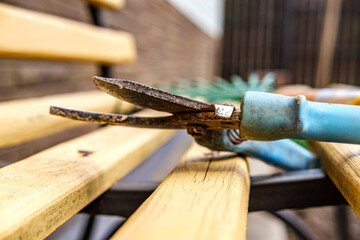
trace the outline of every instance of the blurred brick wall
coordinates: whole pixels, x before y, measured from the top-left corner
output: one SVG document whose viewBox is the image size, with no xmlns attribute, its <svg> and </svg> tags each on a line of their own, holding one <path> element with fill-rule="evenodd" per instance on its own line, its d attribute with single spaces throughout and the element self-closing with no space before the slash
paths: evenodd
<svg viewBox="0 0 360 240">
<path fill-rule="evenodd" d="M 118 11 L 102 10 L 106 26 L 113 29 L 126 31 L 134 34 L 137 43 L 138 53 L 138 60 L 132 65 L 115 65 L 112 72 L 114 77 L 125 78 L 151 84 L 161 81 L 172 81 L 178 78 L 191 79 L 197 77 L 210 78 L 217 73 L 216 63 L 218 48 L 218 43 L 198 28 L 164 0 L 129 0 L 123 10 Z M 94 75 L 99 75 L 99 66 L 95 63 L 89 63 L 15 59 L 0 58 L 0 101 L 28 97 L 47 95 L 93 89 L 95 89 L 90 79 Z M 1 0 L 1 2 L 28 9 L 92 24 L 91 16 L 86 1 L 61 0 L 50 0 L 46 1 L 36 0 Z"/>
</svg>

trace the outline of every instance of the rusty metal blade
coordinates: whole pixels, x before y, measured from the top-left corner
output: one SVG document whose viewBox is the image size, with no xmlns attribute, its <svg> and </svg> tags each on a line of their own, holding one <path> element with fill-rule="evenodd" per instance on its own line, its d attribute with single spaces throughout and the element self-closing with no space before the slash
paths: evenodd
<svg viewBox="0 0 360 240">
<path fill-rule="evenodd" d="M 214 111 L 214 105 L 207 103 L 198 101 L 166 92 L 143 84 L 128 80 L 120 79 L 98 77 L 96 76 L 92 78 L 96 86 L 107 93 L 119 99 L 123 100 L 141 107 L 150 108 L 155 110 L 167 112 L 171 113 L 188 112 L 210 111 Z"/>
<path fill-rule="evenodd" d="M 172 116 L 156 117 L 146 117 L 129 115 L 101 113 L 76 110 L 53 106 L 50 106 L 50 114 L 64 117 L 70 119 L 105 124 L 125 126 L 136 127 L 151 128 L 174 129 L 185 129 L 189 126 L 197 126 L 201 125 L 204 129 L 212 130 L 221 129 L 238 129 L 240 122 L 240 112 L 236 111 L 231 118 L 218 117 L 214 112 L 193 112 L 177 113 Z"/>
<path fill-rule="evenodd" d="M 69 109 L 55 106 L 50 106 L 50 114 L 59 116 L 75 120 L 98 123 L 103 124 L 115 125 L 135 127 L 150 128 L 175 129 L 186 129 L 187 125 L 185 122 L 174 121 L 173 116 L 159 117 L 139 117 L 130 115 L 116 114 L 101 113 Z"/>
</svg>

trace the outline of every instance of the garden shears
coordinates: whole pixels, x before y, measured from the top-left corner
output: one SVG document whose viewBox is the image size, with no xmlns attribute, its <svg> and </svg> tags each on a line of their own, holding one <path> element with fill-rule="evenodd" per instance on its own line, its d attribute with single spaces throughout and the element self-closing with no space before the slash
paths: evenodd
<svg viewBox="0 0 360 240">
<path fill-rule="evenodd" d="M 89 112 L 52 106 L 49 110 L 51 114 L 77 120 L 106 124 L 136 127 L 174 129 L 186 129 L 189 134 L 193 136 L 198 143 L 214 150 L 239 152 L 260 158 L 272 164 L 289 170 L 309 168 L 317 165 L 316 158 L 309 152 L 296 144 L 292 145 L 285 140 L 279 139 L 296 139 L 351 143 L 360 143 L 360 106 L 320 103 L 308 101 L 304 96 L 289 97 L 277 94 L 258 92 L 246 92 L 239 108 L 226 104 L 215 104 L 203 102 L 180 96 L 129 80 L 98 77 L 93 77 L 93 81 L 98 88 L 115 97 L 139 106 L 165 112 L 171 113 L 171 116 L 157 117 L 144 117 L 121 114 L 113 114 Z M 289 153 L 284 156 L 284 148 L 288 149 Z M 289 156 L 295 157 L 296 160 L 289 160 Z"/>
</svg>

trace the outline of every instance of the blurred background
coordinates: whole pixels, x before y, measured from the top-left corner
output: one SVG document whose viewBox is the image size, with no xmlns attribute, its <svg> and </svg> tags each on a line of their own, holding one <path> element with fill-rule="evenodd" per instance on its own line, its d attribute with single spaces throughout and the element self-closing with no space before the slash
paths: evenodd
<svg viewBox="0 0 360 240">
<path fill-rule="evenodd" d="M 228 80 L 232 74 L 237 74 L 246 79 L 250 72 L 278 71 L 279 81 L 289 84 L 306 84 L 312 86 L 322 87 L 329 83 L 340 83 L 360 85 L 360 11 L 359 0 L 335 0 L 327 14 L 330 26 L 324 29 L 326 14 L 327 0 L 220 0 L 200 1 L 156 0 L 150 1 L 135 0 L 126 2 L 126 7 L 121 11 L 102 11 L 103 24 L 109 28 L 130 32 L 135 36 L 139 58 L 132 65 L 114 65 L 112 69 L 114 76 L 151 84 L 161 81 L 172 81 L 180 78 L 189 80 L 199 77 L 211 80 L 216 76 L 221 76 Z M 2 58 L 0 62 L 0 71 L 2 78 L 0 85 L 0 100 L 37 96 L 91 89 L 94 85 L 88 80 L 91 76 L 100 74 L 98 66 L 93 63 L 74 63 L 54 61 L 6 59 Z M 50 0 L 45 2 L 38 0 L 2 0 L 1 2 L 86 23 L 94 23 L 87 5 L 85 1 Z"/>
<path fill-rule="evenodd" d="M 200 1 L 195 5 L 186 0 L 187 4 L 180 4 L 181 1 L 173 1 L 157 0 L 151 1 L 135 0 L 126 2 L 126 6 L 121 11 L 101 10 L 103 25 L 108 28 L 125 31 L 133 34 L 137 45 L 138 57 L 134 63 L 125 65 L 121 64 L 112 66 L 112 76 L 151 84 L 161 81 L 172 81 L 178 78 L 191 79 L 195 77 L 201 77 L 209 79 L 220 73 L 220 41 L 222 29 L 223 7 L 224 1 Z M 94 89 L 91 79 L 93 75 L 100 75 L 101 71 L 96 63 L 67 62 L 17 59 L 0 59 L 0 71 L 2 78 L 0 89 L 0 100 L 4 100 Z M 0 1 L 12 5 L 86 23 L 93 24 L 93 20 L 87 1 L 55 0 L 45 1 L 37 0 L 24 1 L 18 0 Z M 184 12 L 193 16 L 192 18 L 185 16 Z"/>
<path fill-rule="evenodd" d="M 360 54 L 359 50 L 360 36 L 360 1 L 352 0 L 268 0 L 264 1 L 258 0 L 253 1 L 241 0 L 228 0 L 225 4 L 225 18 L 223 42 L 222 68 L 221 73 L 226 79 L 233 74 L 239 74 L 244 77 L 252 71 L 271 70 L 284 71 L 287 77 L 287 84 L 305 84 L 315 87 L 323 87 L 329 83 L 339 83 L 360 85 Z M 330 61 L 326 69 L 321 68 L 324 61 Z M 322 75 L 328 76 L 326 81 Z"/>
<path fill-rule="evenodd" d="M 192 80 L 201 78 L 213 81 L 218 76 L 228 80 L 234 75 L 240 75 L 245 81 L 251 73 L 258 73 L 260 77 L 269 72 L 276 73 L 276 88 L 289 84 L 303 84 L 313 87 L 325 87 L 335 83 L 360 86 L 360 0 L 187 0 L 128 0 L 125 7 L 121 11 L 101 10 L 101 25 L 107 28 L 125 31 L 134 34 L 138 56 L 136 61 L 130 64 L 99 65 L 98 63 L 59 61 L 0 57 L 0 101 L 3 101 L 95 89 L 90 77 L 106 72 L 113 77 L 129 79 L 152 85 L 181 79 Z M 310 226 L 320 239 L 358 239 L 360 235 L 360 222 L 350 207 L 329 207 L 292 211 Z M 0 0 L 1 3 L 94 25 L 94 14 L 86 1 L 62 0 Z M 272 214 L 262 213 L 249 213 L 248 239 L 299 239 L 294 232 Z M 52 235 L 48 239 L 76 239 L 74 234 L 85 226 L 80 220 L 65 225 Z M 117 225 L 121 219 L 106 220 L 105 216 L 104 225 L 100 223 L 90 239 L 102 239 L 101 231 L 113 224 Z M 251 170 L 253 176 L 278 171 L 255 161 Z M 83 213 L 75 218 L 86 218 Z"/>
</svg>

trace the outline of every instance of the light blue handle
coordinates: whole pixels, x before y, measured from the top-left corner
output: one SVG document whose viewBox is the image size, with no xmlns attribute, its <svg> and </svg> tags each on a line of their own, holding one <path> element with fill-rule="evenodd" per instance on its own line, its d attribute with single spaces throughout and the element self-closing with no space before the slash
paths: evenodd
<svg viewBox="0 0 360 240">
<path fill-rule="evenodd" d="M 228 130 L 216 130 L 212 131 L 208 131 L 206 136 L 199 138 L 194 138 L 199 144 L 214 150 L 223 151 L 227 151 L 245 154 L 248 156 L 253 157 L 286 170 L 300 170 L 319 167 L 319 164 L 316 158 L 316 156 L 306 149 L 288 139 L 273 141 L 256 141 L 248 140 L 235 145 L 229 139 L 227 133 Z"/>
<path fill-rule="evenodd" d="M 247 155 L 264 161 L 270 164 L 281 168 L 289 171 L 294 170 L 302 170 L 312 168 L 316 168 L 320 166 L 315 155 L 306 149 L 302 147 L 294 142 L 288 139 L 282 139 L 284 140 L 270 141 L 254 141 L 250 140 L 242 142 L 241 144 L 237 145 L 238 149 Z"/>
<path fill-rule="evenodd" d="M 242 115 L 240 130 L 240 136 L 244 139 L 261 140 L 263 141 L 287 138 L 349 143 L 355 143 L 360 144 L 360 106 L 322 103 L 307 101 L 304 96 L 290 97 L 277 94 L 258 92 L 247 92 L 244 96 L 241 109 Z"/>
</svg>

